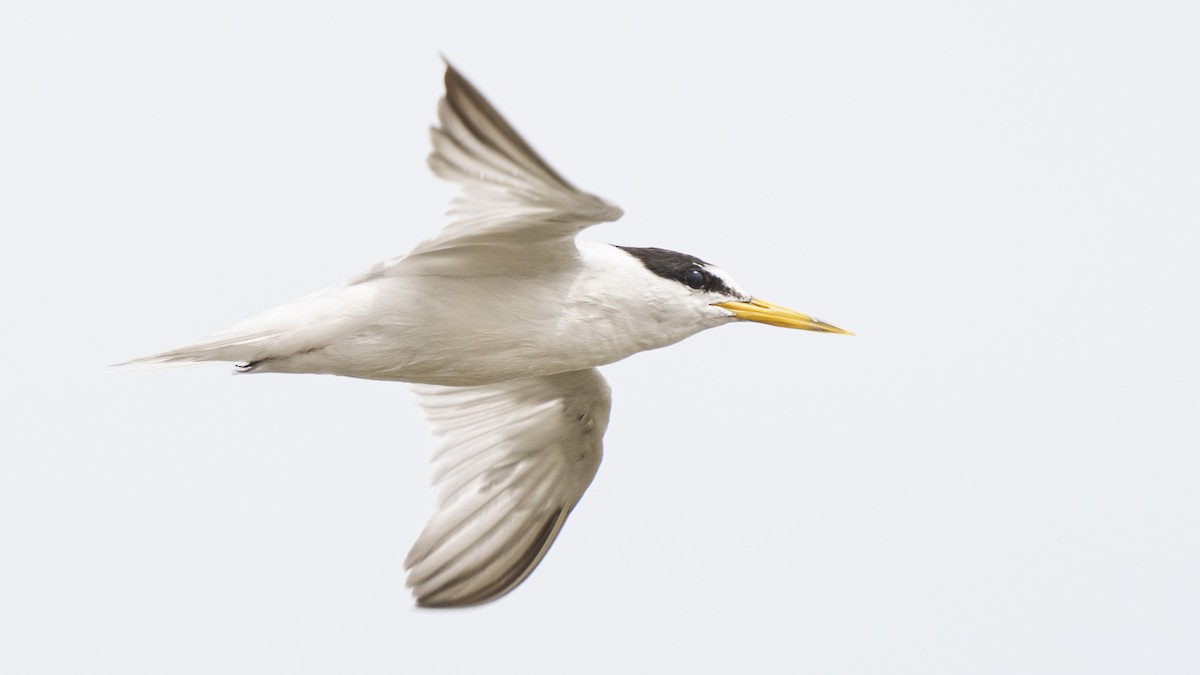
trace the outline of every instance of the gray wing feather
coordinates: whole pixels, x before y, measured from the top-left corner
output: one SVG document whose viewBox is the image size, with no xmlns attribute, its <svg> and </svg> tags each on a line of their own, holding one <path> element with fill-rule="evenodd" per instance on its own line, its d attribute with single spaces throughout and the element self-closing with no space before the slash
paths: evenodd
<svg viewBox="0 0 1200 675">
<path fill-rule="evenodd" d="M 595 368 L 549 376 L 525 378 L 476 387 L 413 386 L 419 402 L 435 433 L 443 440 L 434 453 L 434 481 L 438 491 L 436 510 L 406 559 L 408 580 L 419 605 L 427 607 L 461 607 L 490 601 L 510 591 L 528 576 L 549 549 L 570 512 L 589 485 L 599 465 L 611 401 L 608 386 Z"/>
<path fill-rule="evenodd" d="M 459 185 L 460 191 L 451 204 L 452 222 L 432 238 L 416 246 L 406 262 L 416 266 L 421 255 L 479 243 L 526 246 L 540 244 L 570 246 L 575 234 L 592 224 L 614 220 L 623 214 L 617 206 L 576 188 L 549 166 L 495 109 L 461 74 L 448 64 L 445 76 L 445 94 L 438 106 L 438 126 L 431 129 L 432 152 L 427 162 L 436 175 Z"/>
</svg>

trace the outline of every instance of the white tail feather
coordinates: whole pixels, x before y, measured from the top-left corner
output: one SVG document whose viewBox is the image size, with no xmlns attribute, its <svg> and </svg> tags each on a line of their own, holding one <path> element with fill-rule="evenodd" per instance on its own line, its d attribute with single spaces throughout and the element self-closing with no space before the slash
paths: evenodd
<svg viewBox="0 0 1200 675">
<path fill-rule="evenodd" d="M 376 279 L 364 275 L 358 283 L 349 283 L 322 290 L 269 310 L 196 343 L 117 364 L 110 368 L 117 370 L 142 370 L 216 362 L 253 362 L 280 358 L 326 346 L 364 323 L 377 289 Z"/>
<path fill-rule="evenodd" d="M 177 367 L 223 362 L 250 362 L 272 357 L 270 346 L 277 341 L 279 334 L 264 333 L 255 335 L 241 335 L 225 337 L 215 336 L 211 339 L 174 349 L 112 365 L 109 370 L 144 370 Z"/>
</svg>

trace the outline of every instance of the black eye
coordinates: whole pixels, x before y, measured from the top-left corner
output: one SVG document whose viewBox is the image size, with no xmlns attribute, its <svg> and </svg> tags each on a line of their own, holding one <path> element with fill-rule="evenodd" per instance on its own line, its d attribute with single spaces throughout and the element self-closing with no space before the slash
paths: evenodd
<svg viewBox="0 0 1200 675">
<path fill-rule="evenodd" d="M 686 271 L 683 275 L 682 279 L 685 284 L 691 288 L 699 290 L 704 287 L 708 279 L 707 274 L 699 269 L 694 268 Z"/>
</svg>

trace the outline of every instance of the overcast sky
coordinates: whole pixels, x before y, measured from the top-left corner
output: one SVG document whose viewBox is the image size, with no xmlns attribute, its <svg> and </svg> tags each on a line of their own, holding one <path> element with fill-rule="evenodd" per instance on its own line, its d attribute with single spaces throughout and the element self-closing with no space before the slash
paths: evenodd
<svg viewBox="0 0 1200 675">
<path fill-rule="evenodd" d="M 17 2 L 0 9 L 0 206 L 6 364 L 0 437 L 0 671 L 16 673 L 609 673 L 619 672 L 998 673 L 1194 673 L 1200 670 L 1200 450 L 1197 292 L 1200 288 L 1199 12 L 1193 2 L 842 3 L 592 3 L 584 10 L 557 3 Z M 601 472 L 539 569 L 513 594 L 478 610 L 439 612 L 412 609 L 401 562 L 431 508 L 426 457 L 433 444 L 404 385 L 319 376 L 230 377 L 225 367 L 103 375 L 106 364 L 181 345 L 404 251 L 439 227 L 449 191 L 423 165 L 442 72 L 439 52 L 456 63 L 564 176 L 622 205 L 628 216 L 584 233 L 604 242 L 682 250 L 721 265 L 749 291 L 857 332 L 853 338 L 738 324 L 604 368 L 615 398 Z"/>
</svg>

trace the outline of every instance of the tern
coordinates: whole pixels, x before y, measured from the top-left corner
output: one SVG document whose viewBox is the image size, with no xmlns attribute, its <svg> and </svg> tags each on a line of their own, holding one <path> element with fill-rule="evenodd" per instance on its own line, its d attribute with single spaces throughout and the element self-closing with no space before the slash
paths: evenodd
<svg viewBox="0 0 1200 675">
<path fill-rule="evenodd" d="M 413 383 L 417 400 L 440 443 L 432 455 L 436 510 L 406 558 L 407 583 L 420 607 L 464 607 L 492 601 L 518 586 L 540 562 L 598 470 L 610 411 L 610 389 L 596 367 L 677 342 L 704 330 L 741 320 L 832 334 L 848 331 L 747 294 L 725 271 L 694 256 L 658 248 L 625 247 L 575 239 L 586 227 L 620 218 L 624 212 L 610 202 L 576 188 L 546 163 L 470 82 L 447 63 L 428 164 L 435 175 L 458 185 L 445 227 L 404 256 L 386 260 L 339 284 L 267 311 L 194 344 L 119 364 L 133 368 L 234 361 L 237 373 L 318 373 Z"/>
</svg>

